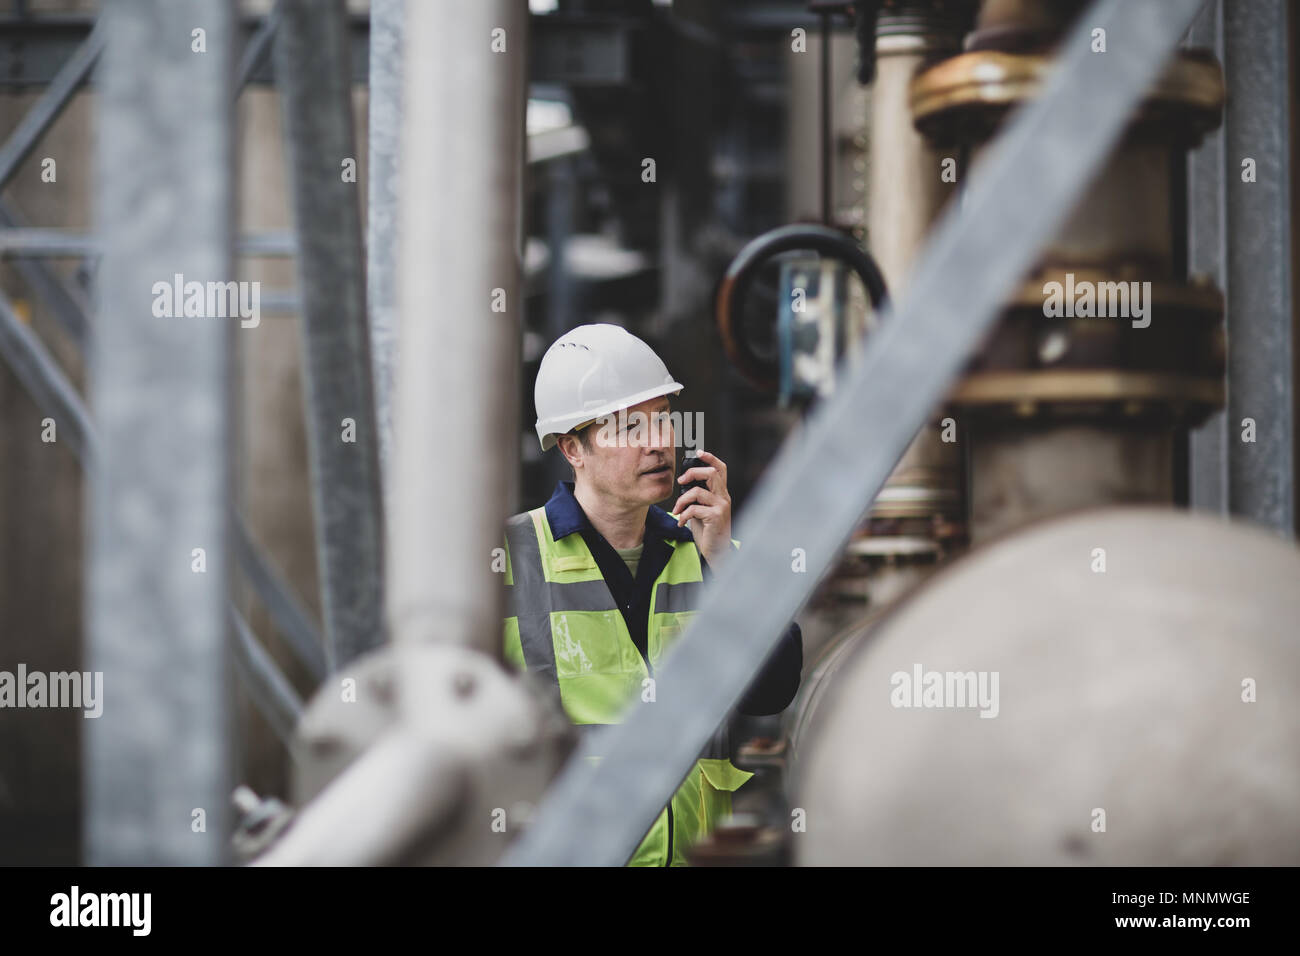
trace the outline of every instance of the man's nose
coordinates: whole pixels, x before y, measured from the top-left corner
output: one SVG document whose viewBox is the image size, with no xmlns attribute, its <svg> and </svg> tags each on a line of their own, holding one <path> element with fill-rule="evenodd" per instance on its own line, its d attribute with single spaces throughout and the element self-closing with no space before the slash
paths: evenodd
<svg viewBox="0 0 1300 956">
<path fill-rule="evenodd" d="M 671 450 L 675 444 L 675 432 L 671 420 L 666 418 L 656 423 L 650 431 L 650 443 L 651 447 Z"/>
</svg>

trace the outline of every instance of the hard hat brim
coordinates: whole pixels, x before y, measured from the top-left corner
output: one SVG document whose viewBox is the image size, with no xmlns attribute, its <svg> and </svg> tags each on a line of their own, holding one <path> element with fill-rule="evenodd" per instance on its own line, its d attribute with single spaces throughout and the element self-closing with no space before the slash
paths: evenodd
<svg viewBox="0 0 1300 956">
<path fill-rule="evenodd" d="M 578 425 L 614 412 L 629 408 L 654 398 L 669 394 L 678 395 L 685 387 L 679 383 L 672 381 L 593 409 L 584 409 L 570 414 L 537 421 L 535 427 L 543 451 L 548 450 L 556 444 L 558 435 L 565 434 Z"/>
</svg>

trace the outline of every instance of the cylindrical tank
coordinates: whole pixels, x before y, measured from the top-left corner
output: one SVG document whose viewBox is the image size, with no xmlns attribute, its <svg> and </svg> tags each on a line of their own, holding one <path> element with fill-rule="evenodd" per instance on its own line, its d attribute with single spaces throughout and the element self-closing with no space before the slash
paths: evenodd
<svg viewBox="0 0 1300 956">
<path fill-rule="evenodd" d="M 792 837 L 799 865 L 871 864 L 876 865 L 1265 865 L 1300 864 L 1300 554 L 1292 545 L 1256 529 L 1168 509 L 1130 507 L 1097 510 L 1041 523 L 983 546 L 932 576 L 841 662 L 802 746 L 791 805 L 805 810 L 806 831 Z"/>
</svg>

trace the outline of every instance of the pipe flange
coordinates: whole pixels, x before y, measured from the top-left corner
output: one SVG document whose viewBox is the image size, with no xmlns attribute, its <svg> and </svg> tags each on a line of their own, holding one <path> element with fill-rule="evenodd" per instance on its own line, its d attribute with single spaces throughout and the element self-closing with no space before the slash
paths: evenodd
<svg viewBox="0 0 1300 956">
<path fill-rule="evenodd" d="M 1011 53 L 983 49 L 949 58 L 919 73 L 911 83 L 910 101 L 916 129 L 937 146 L 943 147 L 961 143 L 978 143 L 990 138 L 1010 108 L 1039 95 L 1055 59 L 1044 53 Z M 1159 134 L 1163 142 L 1174 136 L 1179 146 L 1190 148 L 1207 132 L 1219 126 L 1224 99 L 1223 73 L 1216 59 L 1205 51 L 1183 50 L 1174 57 L 1144 101 L 1134 125 L 1134 132 Z"/>
<path fill-rule="evenodd" d="M 988 371 L 969 375 L 959 383 L 947 399 L 965 416 L 992 417 L 1022 421 L 1042 417 L 1075 420 L 1158 420 L 1172 425 L 1193 426 L 1224 405 L 1224 386 L 1221 378 L 1174 373 L 1106 369 L 1064 370 L 1043 371 Z"/>
<path fill-rule="evenodd" d="M 962 504 L 960 495 L 952 487 L 945 487 L 937 478 L 923 482 L 905 482 L 897 484 L 886 484 L 874 499 L 869 515 L 874 519 L 905 518 L 922 518 L 928 520 L 936 513 L 955 515 L 959 512 Z"/>
<path fill-rule="evenodd" d="M 968 365 L 967 374 L 1012 372 L 1105 371 L 1150 374 L 1181 374 L 1204 379 L 1222 379 L 1226 361 L 1226 344 L 1222 320 L 1223 296 L 1213 286 L 1163 282 L 1133 291 L 1142 299 L 1131 299 L 1128 283 L 1113 280 L 1113 273 L 1071 272 L 1063 277 L 1045 272 L 1023 285 L 1006 309 L 1003 318 Z"/>
<path fill-rule="evenodd" d="M 875 50 L 877 57 L 899 54 L 954 52 L 960 49 L 963 35 L 971 23 L 976 5 L 972 0 L 886 0 L 880 7 L 875 24 Z"/>
<path fill-rule="evenodd" d="M 1113 290 L 1116 285 L 1129 285 L 1134 282 L 1150 281 L 1150 303 L 1164 310 L 1175 310 L 1188 316 L 1221 317 L 1224 310 L 1224 299 L 1220 290 L 1208 281 L 1183 282 L 1166 279 L 1141 280 L 1150 272 L 1136 265 L 1120 263 L 1102 268 L 1078 267 L 1049 263 L 1042 266 L 1023 282 L 1008 304 L 1008 308 L 1042 309 L 1049 292 L 1045 287 L 1050 283 L 1059 283 L 1061 295 L 1067 297 L 1071 289 L 1093 288 Z"/>
</svg>

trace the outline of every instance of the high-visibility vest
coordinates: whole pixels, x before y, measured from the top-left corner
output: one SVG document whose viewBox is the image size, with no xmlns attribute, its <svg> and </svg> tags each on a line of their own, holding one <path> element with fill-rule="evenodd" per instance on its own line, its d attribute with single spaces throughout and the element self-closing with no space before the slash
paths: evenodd
<svg viewBox="0 0 1300 956">
<path fill-rule="evenodd" d="M 504 632 L 506 661 L 555 683 L 565 712 L 575 724 L 587 727 L 617 723 L 630 703 L 639 699 L 646 680 L 697 611 L 702 593 L 703 578 L 699 554 L 693 541 L 667 540 L 673 554 L 652 586 L 647 633 L 648 669 L 590 550 L 579 532 L 554 540 L 543 507 L 507 520 L 507 614 Z M 632 856 L 627 865 L 687 865 L 685 851 L 731 812 L 731 794 L 753 775 L 731 764 L 725 727 L 716 734 Z"/>
</svg>

